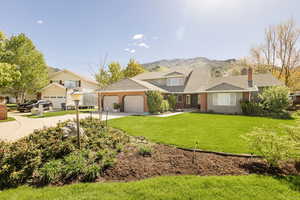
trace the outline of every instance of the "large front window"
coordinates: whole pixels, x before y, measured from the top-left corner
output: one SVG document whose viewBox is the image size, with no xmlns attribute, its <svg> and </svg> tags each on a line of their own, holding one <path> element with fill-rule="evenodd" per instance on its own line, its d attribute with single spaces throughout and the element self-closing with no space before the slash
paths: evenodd
<svg viewBox="0 0 300 200">
<path fill-rule="evenodd" d="M 236 93 L 216 93 L 214 94 L 213 95 L 213 105 L 220 106 L 235 106 L 236 104 Z"/>
<path fill-rule="evenodd" d="M 167 86 L 180 86 L 184 85 L 184 78 L 168 78 L 167 81 Z"/>
</svg>

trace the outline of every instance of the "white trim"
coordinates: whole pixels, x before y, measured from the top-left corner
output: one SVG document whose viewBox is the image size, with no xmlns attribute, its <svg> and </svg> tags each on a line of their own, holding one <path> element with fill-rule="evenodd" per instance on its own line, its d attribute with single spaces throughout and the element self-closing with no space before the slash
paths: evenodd
<svg viewBox="0 0 300 200">
<path fill-rule="evenodd" d="M 204 93 L 228 93 L 243 92 L 255 92 L 259 90 L 215 90 L 213 91 L 207 91 Z"/>
<path fill-rule="evenodd" d="M 96 91 L 96 93 L 100 93 L 113 92 L 145 92 L 150 90 L 148 89 L 145 89 L 141 90 L 104 90 L 98 91 L 100 90 Z"/>
<path fill-rule="evenodd" d="M 64 89 L 67 89 L 65 87 L 57 83 L 53 82 L 54 83 L 51 83 L 45 87 L 40 90 L 42 91 L 52 86 L 56 86 L 60 87 Z"/>
<path fill-rule="evenodd" d="M 90 83 L 97 85 L 98 85 L 98 82 L 94 81 L 95 80 L 90 80 L 75 73 L 69 70 L 65 69 L 64 69 L 62 70 L 61 70 L 52 74 L 50 77 L 51 78 L 55 77 L 56 75 L 61 73 L 64 72 L 69 73 L 77 77 L 81 80 L 83 80 Z"/>
</svg>

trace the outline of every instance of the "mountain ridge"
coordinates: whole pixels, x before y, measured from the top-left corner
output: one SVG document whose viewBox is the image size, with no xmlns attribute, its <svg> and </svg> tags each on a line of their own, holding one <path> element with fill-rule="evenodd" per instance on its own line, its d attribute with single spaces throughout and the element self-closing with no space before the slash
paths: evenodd
<svg viewBox="0 0 300 200">
<path fill-rule="evenodd" d="M 228 68 L 228 66 L 234 62 L 236 62 L 236 59 L 217 60 L 213 59 L 209 59 L 205 57 L 195 57 L 193 58 L 181 58 L 167 59 L 163 59 L 156 61 L 142 64 L 144 68 L 145 68 L 150 71 L 156 71 L 162 68 L 165 69 L 169 69 L 175 67 L 200 67 L 204 65 L 208 65 L 213 68 Z"/>
</svg>

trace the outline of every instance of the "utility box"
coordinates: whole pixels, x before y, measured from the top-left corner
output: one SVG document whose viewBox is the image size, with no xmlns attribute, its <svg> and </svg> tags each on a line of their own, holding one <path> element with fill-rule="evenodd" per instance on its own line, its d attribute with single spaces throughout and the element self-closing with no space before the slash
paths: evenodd
<svg viewBox="0 0 300 200">
<path fill-rule="evenodd" d="M 7 111 L 8 111 L 6 106 L 4 104 L 0 104 L 0 120 L 6 120 L 7 118 Z"/>
</svg>

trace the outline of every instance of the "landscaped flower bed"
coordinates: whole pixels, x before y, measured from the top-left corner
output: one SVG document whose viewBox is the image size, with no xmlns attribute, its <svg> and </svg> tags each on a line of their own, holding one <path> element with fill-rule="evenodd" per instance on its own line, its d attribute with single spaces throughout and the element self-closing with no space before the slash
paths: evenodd
<svg viewBox="0 0 300 200">
<path fill-rule="evenodd" d="M 94 119 L 81 120 L 81 125 L 84 130 L 84 136 L 81 136 L 81 150 L 77 149 L 76 137 L 66 135 L 63 129 L 67 122 L 61 123 L 55 127 L 37 131 L 30 135 L 13 143 L 9 143 L 1 142 L 0 147 L 0 188 L 4 188 L 21 185 L 25 183 L 36 184 L 62 184 L 71 182 L 75 180 L 84 181 L 93 181 L 107 168 L 113 165 L 116 155 L 129 140 L 127 136 L 120 131 L 113 129 L 107 129 L 98 121 Z"/>
</svg>

